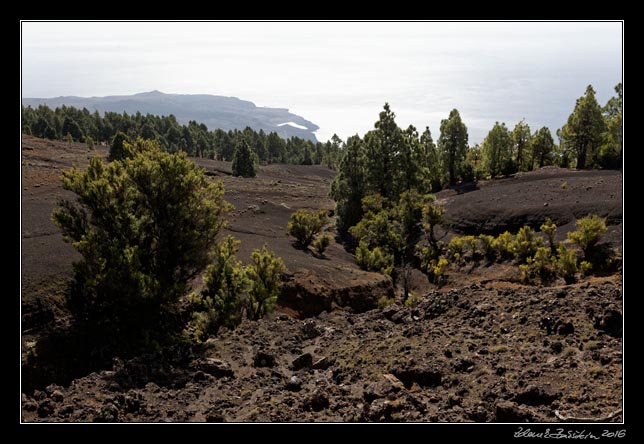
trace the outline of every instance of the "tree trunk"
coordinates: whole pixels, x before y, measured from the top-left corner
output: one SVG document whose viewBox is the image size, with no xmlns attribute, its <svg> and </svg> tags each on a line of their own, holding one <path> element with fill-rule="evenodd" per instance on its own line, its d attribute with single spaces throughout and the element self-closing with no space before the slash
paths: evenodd
<svg viewBox="0 0 644 444">
<path fill-rule="evenodd" d="M 586 161 L 587 147 L 587 143 L 583 142 L 580 146 L 580 148 L 578 152 L 577 160 L 577 164 L 576 168 L 579 169 L 584 169 Z"/>
<path fill-rule="evenodd" d="M 455 175 L 454 160 L 454 156 L 452 155 L 449 160 L 449 179 L 450 185 L 455 183 Z"/>
</svg>

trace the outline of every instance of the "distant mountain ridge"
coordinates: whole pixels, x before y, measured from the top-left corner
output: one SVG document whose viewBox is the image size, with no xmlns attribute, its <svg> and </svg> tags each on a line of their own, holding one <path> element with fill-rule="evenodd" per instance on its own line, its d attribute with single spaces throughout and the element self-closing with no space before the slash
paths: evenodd
<svg viewBox="0 0 644 444">
<path fill-rule="evenodd" d="M 210 131 L 220 128 L 224 130 L 243 129 L 248 126 L 256 131 L 263 130 L 267 133 L 274 132 L 284 138 L 295 136 L 317 142 L 314 132 L 320 127 L 312 122 L 290 112 L 284 108 L 257 107 L 254 103 L 234 97 L 200 94 L 167 94 L 156 90 L 132 95 L 122 95 L 99 97 L 62 96 L 53 98 L 22 98 L 22 105 L 36 107 L 42 104 L 55 108 L 64 105 L 79 108 L 86 108 L 91 111 L 124 113 L 133 114 L 139 112 L 143 114 L 166 115 L 174 114 L 180 124 L 187 124 L 190 119 L 206 125 Z"/>
</svg>

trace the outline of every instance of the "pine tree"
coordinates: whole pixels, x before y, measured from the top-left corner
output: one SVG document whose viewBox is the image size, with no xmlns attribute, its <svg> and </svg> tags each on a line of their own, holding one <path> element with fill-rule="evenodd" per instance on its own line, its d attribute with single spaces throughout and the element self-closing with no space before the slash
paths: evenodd
<svg viewBox="0 0 644 444">
<path fill-rule="evenodd" d="M 512 138 L 507 128 L 504 123 L 496 122 L 494 126 L 490 131 L 486 137 L 483 144 L 483 149 L 484 163 L 487 170 L 492 177 L 502 174 L 510 173 L 513 166 L 511 155 Z"/>
<path fill-rule="evenodd" d="M 210 329 L 215 335 L 222 326 L 232 330 L 241 322 L 242 314 L 242 296 L 249 284 L 245 269 L 235 257 L 240 241 L 228 235 L 223 241 L 215 246 L 213 254 L 214 261 L 208 266 L 204 275 L 205 288 L 202 292 L 203 298 L 210 298 L 210 319 L 211 323 Z"/>
<path fill-rule="evenodd" d="M 217 129 L 214 134 L 217 156 L 219 160 L 227 161 L 231 161 L 234 154 L 234 145 L 229 134 L 221 129 Z"/>
<path fill-rule="evenodd" d="M 397 198 L 399 191 L 396 183 L 397 175 L 396 155 L 403 149 L 402 133 L 395 121 L 395 115 L 391 110 L 389 104 L 385 102 L 384 109 L 380 114 L 379 119 L 375 124 L 375 129 L 365 135 L 366 151 L 366 179 L 369 192 L 378 193 L 387 198 Z"/>
<path fill-rule="evenodd" d="M 95 145 L 94 141 L 90 136 L 86 136 L 85 138 L 85 142 L 87 147 L 90 151 L 95 149 Z"/>
<path fill-rule="evenodd" d="M 271 132 L 267 137 L 266 147 L 268 159 L 268 163 L 276 163 L 281 162 L 284 155 L 285 149 L 285 143 L 283 139 L 275 132 Z"/>
<path fill-rule="evenodd" d="M 512 133 L 513 143 L 514 159 L 517 172 L 518 171 L 526 171 L 530 169 L 529 164 L 531 159 L 530 154 L 531 135 L 529 126 L 524 119 L 517 123 Z"/>
<path fill-rule="evenodd" d="M 236 146 L 232 162 L 232 172 L 233 176 L 251 178 L 256 176 L 254 158 L 249 146 L 246 142 L 242 140 Z"/>
<path fill-rule="evenodd" d="M 436 145 L 433 141 L 429 127 L 427 126 L 420 139 L 421 152 L 419 160 L 424 178 L 423 180 L 428 188 L 428 191 L 433 192 L 440 190 L 443 182 L 442 177 L 441 159 Z"/>
<path fill-rule="evenodd" d="M 604 141 L 600 153 L 600 162 L 603 167 L 612 168 L 620 168 L 622 161 L 623 139 L 623 87 L 620 82 L 615 88 L 617 95 L 609 99 L 603 110 L 606 129 L 603 139 Z"/>
<path fill-rule="evenodd" d="M 473 146 L 469 147 L 467 152 L 466 159 L 468 167 L 472 171 L 472 180 L 477 180 L 483 177 L 483 160 L 482 149 L 480 144 L 476 144 Z"/>
<path fill-rule="evenodd" d="M 188 283 L 207 266 L 217 234 L 225 224 L 225 216 L 231 207 L 223 199 L 223 183 L 209 181 L 202 170 L 182 154 L 164 153 L 156 142 L 139 139 L 134 145 L 125 144 L 127 157 L 107 164 L 97 157 L 91 158 L 87 170 L 81 171 L 74 168 L 62 174 L 63 188 L 77 194 L 77 202 L 63 201 L 53 214 L 53 220 L 62 230 L 65 240 L 80 252 L 82 259 L 74 265 L 75 277 L 69 296 L 69 307 L 79 326 L 96 341 L 105 341 L 114 346 L 125 348 L 150 345 L 150 340 L 164 334 L 164 314 L 188 291 Z"/>
<path fill-rule="evenodd" d="M 605 125 L 601 109 L 595 97 L 595 92 L 591 84 L 586 89 L 585 95 L 578 99 L 573 113 L 569 117 L 567 122 L 562 129 L 562 134 L 567 143 L 572 147 L 577 156 L 577 169 L 584 169 L 586 166 L 591 166 L 596 164 L 598 160 L 598 156 Z M 589 155 L 591 158 L 590 165 L 588 163 Z"/>
<path fill-rule="evenodd" d="M 309 144 L 307 143 L 308 144 L 304 144 L 301 164 L 304 165 L 312 165 L 313 163 L 311 156 L 311 152 L 309 148 Z"/>
<path fill-rule="evenodd" d="M 78 123 L 74 120 L 69 117 L 65 117 L 62 127 L 62 134 L 68 135 L 68 133 L 72 137 L 74 141 L 81 141 L 83 138 L 83 132 Z"/>
<path fill-rule="evenodd" d="M 346 151 L 340 164 L 339 173 L 333 181 L 330 195 L 337 202 L 336 207 L 336 212 L 338 216 L 337 224 L 340 232 L 346 234 L 349 228 L 353 226 L 359 222 L 362 216 L 362 200 L 365 196 L 365 151 L 364 143 L 358 135 L 356 135 L 348 138 Z"/>
<path fill-rule="evenodd" d="M 537 131 L 532 138 L 532 154 L 529 166 L 529 170 L 532 170 L 536 164 L 538 168 L 540 168 L 552 162 L 552 157 L 554 153 L 554 142 L 550 131 L 547 127 L 543 127 Z"/>
<path fill-rule="evenodd" d="M 275 256 L 273 252 L 269 251 L 264 243 L 262 250 L 254 249 L 251 255 L 251 264 L 246 267 L 247 274 L 250 281 L 250 287 L 248 292 L 247 311 L 249 319 L 257 320 L 266 314 L 273 311 L 275 307 L 279 293 L 279 288 L 281 280 L 281 273 L 285 270 L 285 266 L 281 258 Z"/>
<path fill-rule="evenodd" d="M 441 154 L 443 170 L 448 180 L 449 184 L 454 184 L 461 173 L 462 167 L 466 157 L 468 138 L 467 128 L 462 121 L 458 110 L 453 109 L 448 118 L 441 121 L 440 129 L 441 133 L 438 142 L 438 147 Z"/>
<path fill-rule="evenodd" d="M 122 160 L 125 156 L 124 144 L 130 141 L 127 135 L 120 131 L 118 131 L 114 136 L 111 143 L 109 152 L 108 161 Z"/>
<path fill-rule="evenodd" d="M 326 210 L 308 211 L 304 209 L 300 209 L 292 214 L 287 225 L 287 229 L 290 235 L 295 237 L 299 247 L 306 249 L 327 222 Z"/>
<path fill-rule="evenodd" d="M 400 192 L 404 192 L 413 189 L 425 191 L 425 187 L 423 182 L 422 171 L 422 167 L 426 160 L 421 154 L 421 149 L 417 129 L 411 124 L 402 134 L 402 142 L 400 145 L 400 150 L 397 154 L 396 159 L 397 173 L 397 185 Z"/>
</svg>

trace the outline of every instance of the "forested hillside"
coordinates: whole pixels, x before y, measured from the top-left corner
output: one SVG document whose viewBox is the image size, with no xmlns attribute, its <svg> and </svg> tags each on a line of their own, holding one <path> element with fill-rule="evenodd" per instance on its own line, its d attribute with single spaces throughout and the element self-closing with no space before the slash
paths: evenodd
<svg viewBox="0 0 644 444">
<path fill-rule="evenodd" d="M 298 137 L 283 138 L 276 132 L 253 131 L 249 126 L 242 130 L 225 130 L 218 128 L 210 130 L 205 124 L 193 120 L 182 126 L 173 114 L 161 116 L 137 112 L 133 114 L 109 112 L 102 114 L 83 109 L 65 106 L 52 109 L 45 105 L 41 105 L 35 108 L 22 106 L 22 129 L 25 134 L 53 140 L 68 140 L 87 143 L 91 145 L 100 143 L 109 145 L 117 133 L 122 132 L 130 141 L 140 137 L 147 139 L 157 140 L 164 150 L 170 152 L 185 151 L 189 156 L 231 161 L 237 144 L 243 139 L 250 146 L 259 162 L 268 163 L 285 163 L 309 165 L 314 164 L 322 164 L 333 168 L 339 163 L 340 157 L 341 141 L 336 135 L 328 142 L 314 142 Z"/>
</svg>

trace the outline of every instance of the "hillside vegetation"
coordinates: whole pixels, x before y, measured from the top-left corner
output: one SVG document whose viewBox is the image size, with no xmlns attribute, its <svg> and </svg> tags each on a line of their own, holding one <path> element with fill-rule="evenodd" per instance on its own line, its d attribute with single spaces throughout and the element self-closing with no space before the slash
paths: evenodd
<svg viewBox="0 0 644 444">
<path fill-rule="evenodd" d="M 494 126 L 481 149 L 468 146 L 467 128 L 456 109 L 442 122 L 436 145 L 428 128 L 420 136 L 415 128 L 401 129 L 387 103 L 370 133 L 331 143 L 341 160 L 327 165 L 271 163 L 263 165 L 254 142 L 252 130 L 239 134 L 232 162 L 187 156 L 184 149 L 172 149 L 166 141 L 117 130 L 108 147 L 68 133 L 63 143 L 23 135 L 23 418 L 28 421 L 481 421 L 522 422 L 585 418 L 607 421 L 621 418 L 622 322 L 622 177 L 620 171 L 584 169 L 621 158 L 621 139 L 610 123 L 622 116 L 608 104 L 602 111 L 590 86 L 562 130 L 557 148 L 548 142 L 545 130 L 532 135 L 524 121 L 510 134 L 502 123 Z M 577 170 L 560 167 L 575 152 Z"/>
</svg>

